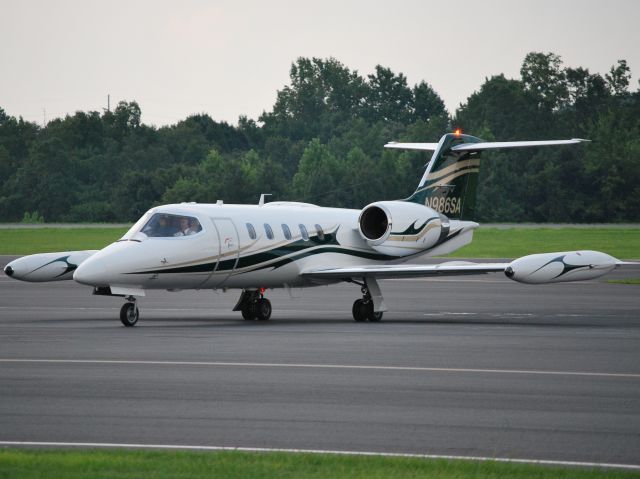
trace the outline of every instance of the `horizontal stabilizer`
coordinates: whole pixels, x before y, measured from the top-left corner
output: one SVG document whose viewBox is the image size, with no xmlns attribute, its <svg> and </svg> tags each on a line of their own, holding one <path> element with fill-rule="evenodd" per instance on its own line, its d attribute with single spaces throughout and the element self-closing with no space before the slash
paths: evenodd
<svg viewBox="0 0 640 479">
<path fill-rule="evenodd" d="M 388 148 L 405 149 L 416 150 L 435 151 L 440 143 L 406 143 L 390 142 L 386 144 L 383 147 Z"/>
<path fill-rule="evenodd" d="M 458 145 L 451 148 L 452 151 L 479 151 L 496 149 L 517 148 L 537 147 L 544 146 L 563 145 L 576 144 L 591 141 L 583 139 L 574 138 L 567 140 L 555 140 L 531 141 L 492 142 L 468 143 Z"/>
<path fill-rule="evenodd" d="M 538 147 L 544 146 L 565 145 L 576 144 L 591 141 L 586 139 L 572 138 L 574 139 L 562 140 L 523 141 L 495 142 L 464 143 L 451 147 L 451 151 L 478 151 L 498 149 Z M 407 143 L 389 142 L 383 146 L 389 148 L 413 150 L 435 151 L 438 147 L 439 143 Z"/>
</svg>

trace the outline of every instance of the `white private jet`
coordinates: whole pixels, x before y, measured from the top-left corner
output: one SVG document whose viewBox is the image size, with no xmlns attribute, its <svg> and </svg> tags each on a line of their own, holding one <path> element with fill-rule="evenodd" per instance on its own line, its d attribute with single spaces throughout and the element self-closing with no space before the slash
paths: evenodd
<svg viewBox="0 0 640 479">
<path fill-rule="evenodd" d="M 625 263 L 604 253 L 593 251 L 577 251 L 528 255 L 508 263 L 445 262 L 438 264 L 410 264 L 417 257 L 446 255 L 471 242 L 473 232 L 479 225 L 472 221 L 481 152 L 494 149 L 576 144 L 587 140 L 576 139 L 541 141 L 489 142 L 457 131 L 443 136 L 438 143 L 389 143 L 384 147 L 434 151 L 415 193 L 405 200 L 373 202 L 361 210 L 329 208 L 298 202 L 264 202 L 264 194 L 257 205 L 238 205 L 182 203 L 152 208 L 119 240 L 101 250 L 36 254 L 17 259 L 6 266 L 4 272 L 12 278 L 33 282 L 71 280 L 94 287 L 93 294 L 125 297 L 126 301 L 120 312 L 120 321 L 126 326 L 134 326 L 140 317 L 136 299 L 150 289 L 241 289 L 242 293 L 234 309 L 246 320 L 269 320 L 272 310 L 270 302 L 264 295 L 268 288 L 308 287 L 340 282 L 354 283 L 361 287 L 362 297 L 354 302 L 352 312 L 355 321 L 379 321 L 386 308 L 377 279 L 481 274 L 501 271 L 510 279 L 525 283 L 546 283 L 592 279 L 600 276 Z"/>
</svg>

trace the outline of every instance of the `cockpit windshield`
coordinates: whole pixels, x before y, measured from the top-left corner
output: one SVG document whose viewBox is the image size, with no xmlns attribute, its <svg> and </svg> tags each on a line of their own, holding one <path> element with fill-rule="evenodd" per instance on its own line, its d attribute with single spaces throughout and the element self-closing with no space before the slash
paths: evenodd
<svg viewBox="0 0 640 479">
<path fill-rule="evenodd" d="M 147 213 L 128 231 L 122 239 L 125 240 L 140 240 L 148 237 L 163 238 L 187 236 L 194 235 L 202 231 L 202 227 L 198 219 L 191 216 L 162 213 Z"/>
</svg>

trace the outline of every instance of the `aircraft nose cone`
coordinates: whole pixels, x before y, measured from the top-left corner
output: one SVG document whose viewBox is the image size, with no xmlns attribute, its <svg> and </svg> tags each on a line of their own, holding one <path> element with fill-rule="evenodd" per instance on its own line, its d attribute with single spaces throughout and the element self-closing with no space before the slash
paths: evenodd
<svg viewBox="0 0 640 479">
<path fill-rule="evenodd" d="M 14 272 L 14 269 L 10 266 L 12 265 L 7 265 L 4 269 L 5 274 L 10 277 L 13 276 Z"/>
<path fill-rule="evenodd" d="M 76 282 L 91 286 L 108 286 L 108 283 L 106 279 L 106 270 L 104 262 L 100 259 L 96 258 L 89 258 L 78 266 L 74 273 L 73 278 Z"/>
</svg>

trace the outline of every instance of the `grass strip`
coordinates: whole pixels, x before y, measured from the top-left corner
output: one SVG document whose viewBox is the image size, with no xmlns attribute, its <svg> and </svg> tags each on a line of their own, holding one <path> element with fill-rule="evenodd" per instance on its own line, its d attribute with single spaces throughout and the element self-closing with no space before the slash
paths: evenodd
<svg viewBox="0 0 640 479">
<path fill-rule="evenodd" d="M 582 228 L 485 228 L 481 227 L 474 232 L 474 239 L 472 243 L 452 253 L 449 257 L 470 258 L 515 258 L 530 254 L 576 250 L 592 250 L 601 251 L 620 259 L 640 258 L 640 229 L 634 228 L 602 228 L 598 227 Z"/>
<path fill-rule="evenodd" d="M 21 255 L 50 252 L 101 249 L 124 235 L 128 228 L 85 228 L 69 229 L 55 228 L 15 229 L 0 229 L 0 255 Z"/>
<path fill-rule="evenodd" d="M 261 479 L 272 478 L 364 478 L 369 479 L 394 477 L 411 478 L 434 477 L 443 479 L 466 478 L 537 478 L 585 479 L 608 478 L 639 478 L 640 473 L 634 471 L 557 467 L 510 463 L 420 459 L 416 458 L 345 456 L 325 454 L 220 452 L 99 450 L 0 449 L 0 478 L 19 477 L 23 479 L 46 477 L 50 479 L 107 478 L 183 479 L 206 477 L 243 478 Z"/>
<path fill-rule="evenodd" d="M 621 259 L 640 258 L 640 228 L 604 228 L 600 227 L 578 228 L 480 228 L 474 232 L 474 239 L 472 243 L 453 253 L 448 257 L 471 258 L 516 258 L 527 254 L 585 249 L 602 251 Z M 53 228 L 31 229 L 0 229 L 0 255 L 21 255 L 42 252 L 67 251 L 91 249 L 100 249 L 119 238 L 126 232 L 126 228 L 87 228 L 71 229 Z"/>
</svg>

